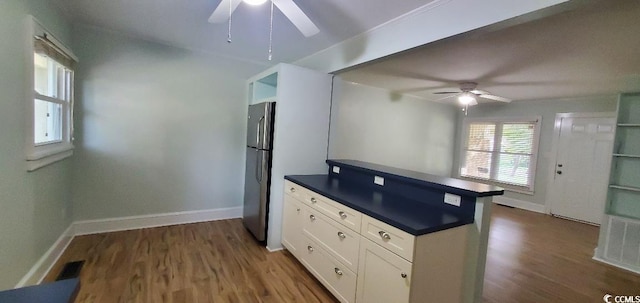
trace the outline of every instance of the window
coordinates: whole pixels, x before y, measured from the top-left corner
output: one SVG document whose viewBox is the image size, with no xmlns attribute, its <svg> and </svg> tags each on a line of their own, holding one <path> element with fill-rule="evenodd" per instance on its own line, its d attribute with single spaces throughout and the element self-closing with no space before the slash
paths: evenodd
<svg viewBox="0 0 640 303">
<path fill-rule="evenodd" d="M 29 120 L 31 125 L 27 139 L 27 158 L 29 172 L 72 155 L 73 87 L 74 76 L 73 67 L 76 61 L 71 53 L 48 33 L 34 20 L 33 25 L 33 44 L 32 55 L 33 80 L 29 93 Z"/>
<path fill-rule="evenodd" d="M 500 119 L 466 119 L 464 125 L 464 139 L 461 158 L 461 165 L 459 169 L 460 176 L 494 182 L 517 191 L 534 192 L 534 184 L 540 117 L 534 118 Z"/>
</svg>

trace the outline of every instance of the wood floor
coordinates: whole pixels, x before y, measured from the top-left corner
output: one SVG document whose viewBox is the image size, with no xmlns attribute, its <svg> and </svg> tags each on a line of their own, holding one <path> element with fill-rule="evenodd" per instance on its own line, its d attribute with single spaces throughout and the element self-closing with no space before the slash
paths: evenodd
<svg viewBox="0 0 640 303">
<path fill-rule="evenodd" d="M 243 228 L 240 220 L 219 221 L 76 237 L 44 281 L 52 281 L 67 261 L 86 260 L 81 276 L 82 288 L 75 302 L 337 302 L 287 251 L 270 253 L 264 248 L 259 246 Z M 492 220 L 483 302 L 602 302 L 603 295 L 640 295 L 640 276 L 591 260 L 596 245 L 598 228 L 592 226 L 516 209 L 496 206 Z"/>
</svg>

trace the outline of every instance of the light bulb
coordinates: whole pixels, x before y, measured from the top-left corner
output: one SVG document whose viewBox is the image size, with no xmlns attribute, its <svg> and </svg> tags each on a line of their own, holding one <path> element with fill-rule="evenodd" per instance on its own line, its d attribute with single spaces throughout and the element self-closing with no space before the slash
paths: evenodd
<svg viewBox="0 0 640 303">
<path fill-rule="evenodd" d="M 248 3 L 246 4 L 257 6 L 262 4 L 266 2 L 268 0 L 243 0 L 243 2 Z"/>
<path fill-rule="evenodd" d="M 461 94 L 458 98 L 459 103 L 463 105 L 469 105 L 475 102 L 476 100 L 474 96 L 470 93 L 468 92 L 464 92 L 466 93 Z"/>
</svg>

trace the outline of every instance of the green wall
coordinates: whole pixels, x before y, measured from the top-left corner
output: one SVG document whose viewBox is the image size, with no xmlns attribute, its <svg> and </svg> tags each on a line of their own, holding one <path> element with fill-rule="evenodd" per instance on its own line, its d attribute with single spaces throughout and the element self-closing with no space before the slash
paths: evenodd
<svg viewBox="0 0 640 303">
<path fill-rule="evenodd" d="M 26 118 L 27 86 L 26 72 L 31 66 L 27 63 L 33 56 L 25 51 L 25 43 L 29 38 L 26 31 L 27 14 L 34 15 L 49 31 L 66 44 L 70 44 L 70 26 L 47 0 L 1 0 L 0 6 L 0 95 L 0 289 L 12 288 L 29 270 L 71 223 L 70 205 L 71 199 L 70 191 L 71 174 L 70 159 L 64 160 L 32 172 L 27 172 L 25 157 Z"/>
<path fill-rule="evenodd" d="M 235 207 L 242 206 L 243 197 L 246 117 L 245 80 L 265 67 L 212 55 L 149 42 L 93 27 L 76 25 L 73 31 L 75 53 L 80 59 L 76 76 L 76 154 L 74 158 L 73 202 L 74 220 L 86 220 Z"/>
</svg>

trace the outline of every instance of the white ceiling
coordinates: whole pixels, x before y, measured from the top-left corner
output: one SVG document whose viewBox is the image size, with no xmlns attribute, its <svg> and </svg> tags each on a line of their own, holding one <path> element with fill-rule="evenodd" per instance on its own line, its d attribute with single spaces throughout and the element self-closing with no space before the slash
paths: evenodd
<svg viewBox="0 0 640 303">
<path fill-rule="evenodd" d="M 272 65 L 278 62 L 291 62 L 312 54 L 427 4 L 433 0 L 394 1 L 384 0 L 294 0 L 320 29 L 320 34 L 306 39 L 276 8 L 274 16 L 273 62 L 268 62 L 269 14 L 270 8 L 268 4 L 256 7 L 242 3 L 234 13 L 232 21 L 232 44 L 227 43 L 228 24 L 210 24 L 206 21 L 221 0 L 54 0 L 64 13 L 75 22 L 96 26 L 120 32 L 139 38 L 189 49 L 200 50 L 265 65 Z"/>
<path fill-rule="evenodd" d="M 344 80 L 388 89 L 393 92 L 413 94 L 431 101 L 443 97 L 432 92 L 456 90 L 460 81 L 474 81 L 479 83 L 478 88 L 498 95 L 517 100 L 549 99 L 613 94 L 630 91 L 640 91 L 640 1 L 618 0 L 590 1 L 574 10 L 499 30 L 482 29 L 440 41 L 344 72 L 339 74 Z"/>
</svg>

